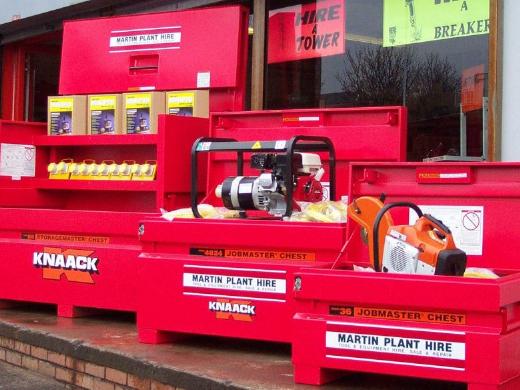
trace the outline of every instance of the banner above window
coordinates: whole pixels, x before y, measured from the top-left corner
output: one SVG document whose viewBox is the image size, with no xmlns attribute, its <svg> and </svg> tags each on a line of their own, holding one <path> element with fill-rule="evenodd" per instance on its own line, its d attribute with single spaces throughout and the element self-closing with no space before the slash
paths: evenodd
<svg viewBox="0 0 520 390">
<path fill-rule="evenodd" d="M 311 4 L 299 5 L 278 9 L 269 13 L 268 62 L 275 63 L 342 54 L 345 52 L 345 15 L 344 0 L 323 0 Z"/>
<path fill-rule="evenodd" d="M 383 46 L 387 47 L 471 36 L 489 33 L 489 0 L 384 0 L 383 35 Z"/>
</svg>

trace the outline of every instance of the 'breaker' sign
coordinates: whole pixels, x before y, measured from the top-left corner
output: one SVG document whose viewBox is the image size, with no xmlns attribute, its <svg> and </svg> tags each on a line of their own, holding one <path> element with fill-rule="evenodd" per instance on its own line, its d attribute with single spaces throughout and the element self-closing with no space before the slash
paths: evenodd
<svg viewBox="0 0 520 390">
<path fill-rule="evenodd" d="M 268 63 L 275 63 L 341 54 L 345 52 L 345 12 L 343 0 L 325 0 L 310 4 L 293 6 L 271 11 L 269 17 Z"/>
</svg>

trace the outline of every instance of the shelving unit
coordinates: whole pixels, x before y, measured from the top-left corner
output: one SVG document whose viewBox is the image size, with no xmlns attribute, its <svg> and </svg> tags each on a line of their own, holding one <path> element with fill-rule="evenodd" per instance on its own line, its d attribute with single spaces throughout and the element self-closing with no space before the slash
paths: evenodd
<svg viewBox="0 0 520 390">
<path fill-rule="evenodd" d="M 196 138 L 207 135 L 209 131 L 209 119 L 161 115 L 159 119 L 158 133 L 142 135 L 89 135 L 55 136 L 45 135 L 46 129 L 45 124 L 33 124 L 25 127 L 20 122 L 15 127 L 12 122 L 1 122 L 5 126 L 0 126 L 0 142 L 36 145 L 36 174 L 34 178 L 26 177 L 16 180 L 6 177 L 0 177 L 0 190 L 3 194 L 0 200 L 0 207 L 22 207 L 57 208 L 65 210 L 95 210 L 125 212 L 157 212 L 160 208 L 171 209 L 189 206 L 190 177 L 186 169 L 189 164 L 191 146 Z M 155 181 L 83 180 L 57 180 L 48 178 L 47 165 L 52 162 L 58 162 L 64 159 L 72 159 L 78 163 L 89 158 L 99 163 L 105 160 L 113 160 L 119 163 L 128 160 L 143 163 L 148 160 L 157 161 L 157 173 Z M 25 205 L 13 199 L 20 196 L 20 191 L 31 194 L 31 204 Z M 203 171 L 201 175 L 201 189 L 206 178 Z"/>
<path fill-rule="evenodd" d="M 114 310 L 137 311 L 137 286 L 140 282 L 138 271 L 142 249 L 139 227 L 142 220 L 158 213 L 160 208 L 170 210 L 190 206 L 190 168 L 191 147 L 197 138 L 209 135 L 209 120 L 201 118 L 159 115 L 157 135 L 93 135 L 47 136 L 46 124 L 0 121 L 0 142 L 36 146 L 35 177 L 20 177 L 0 176 L 0 250 L 4 261 L 0 261 L 0 300 L 43 302 L 57 305 L 58 316 L 74 317 L 82 314 L 82 308 L 98 308 Z M 210 9 L 71 21 L 64 24 L 59 90 L 60 95 L 109 94 L 143 90 L 172 91 L 200 89 L 199 76 L 208 76 L 209 106 L 212 112 L 243 110 L 246 85 L 248 11 L 240 5 Z M 66 158 L 79 162 L 90 158 L 98 163 L 109 159 L 121 164 L 124 160 L 134 160 L 139 164 L 152 159 L 157 162 L 156 180 L 152 181 L 72 180 L 49 179 L 48 164 Z M 132 50 L 114 53 L 106 43 L 115 30 L 137 31 L 155 29 L 163 31 L 178 25 L 192 41 L 180 50 L 167 50 L 151 45 L 145 53 L 136 53 Z M 99 266 L 96 272 L 38 263 L 39 256 L 46 253 L 95 257 Z M 198 174 L 200 192 L 204 190 L 207 168 L 202 157 Z M 226 51 L 224 60 L 216 61 L 210 49 L 217 54 Z M 22 153 L 11 155 L 23 163 Z M 209 37 L 220 45 L 208 44 Z"/>
</svg>

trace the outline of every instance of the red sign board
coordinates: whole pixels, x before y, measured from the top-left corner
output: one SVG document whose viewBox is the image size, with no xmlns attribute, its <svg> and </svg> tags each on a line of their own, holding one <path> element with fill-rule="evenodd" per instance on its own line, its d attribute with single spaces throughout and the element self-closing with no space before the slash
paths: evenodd
<svg viewBox="0 0 520 390">
<path fill-rule="evenodd" d="M 482 102 L 484 91 L 484 84 L 485 80 L 484 65 L 482 64 L 470 68 L 464 69 L 462 73 L 461 103 L 463 112 L 467 112 L 482 109 Z"/>
<path fill-rule="evenodd" d="M 275 63 L 342 54 L 345 52 L 345 12 L 343 0 L 324 0 L 309 4 L 293 6 L 275 10 L 270 12 L 269 18 L 268 63 Z"/>
</svg>

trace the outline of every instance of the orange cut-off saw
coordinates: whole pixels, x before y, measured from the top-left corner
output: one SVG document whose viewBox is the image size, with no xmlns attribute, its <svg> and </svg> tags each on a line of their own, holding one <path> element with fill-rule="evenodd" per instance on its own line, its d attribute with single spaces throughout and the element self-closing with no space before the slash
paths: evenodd
<svg viewBox="0 0 520 390">
<path fill-rule="evenodd" d="M 392 273 L 436 275 L 450 275 L 463 276 L 467 260 L 465 252 L 457 248 L 450 229 L 439 220 L 428 214 L 423 214 L 418 206 L 409 202 L 398 202 L 384 205 L 382 201 L 376 198 L 367 196 L 356 199 L 348 207 L 348 216 L 362 227 L 365 232 L 369 250 L 370 262 L 374 270 Z M 415 211 L 419 218 L 414 225 L 395 225 L 388 211 L 396 207 L 408 207 Z"/>
</svg>

